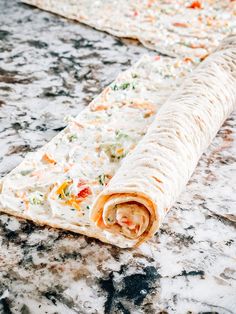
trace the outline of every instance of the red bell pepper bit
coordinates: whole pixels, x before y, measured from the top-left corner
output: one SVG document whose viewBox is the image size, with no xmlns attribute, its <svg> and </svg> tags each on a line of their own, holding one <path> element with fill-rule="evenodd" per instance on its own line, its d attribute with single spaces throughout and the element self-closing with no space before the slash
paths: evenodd
<svg viewBox="0 0 236 314">
<path fill-rule="evenodd" d="M 202 5 L 200 1 L 194 1 L 188 6 L 187 7 L 187 8 L 194 9 L 202 9 Z"/>
<path fill-rule="evenodd" d="M 78 198 L 85 198 L 90 195 L 92 194 L 92 192 L 90 188 L 91 187 L 84 187 L 77 195 Z"/>
</svg>

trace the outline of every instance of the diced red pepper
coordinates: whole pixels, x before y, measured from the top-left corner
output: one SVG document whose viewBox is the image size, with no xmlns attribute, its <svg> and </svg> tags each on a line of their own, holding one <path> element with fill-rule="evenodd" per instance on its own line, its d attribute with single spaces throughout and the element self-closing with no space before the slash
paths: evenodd
<svg viewBox="0 0 236 314">
<path fill-rule="evenodd" d="M 92 194 L 92 192 L 90 188 L 91 187 L 86 187 L 82 189 L 77 195 L 78 198 L 85 198 L 90 195 Z"/>
<path fill-rule="evenodd" d="M 187 8 L 194 9 L 202 9 L 202 5 L 200 1 L 194 1 L 188 6 L 187 7 Z"/>
</svg>

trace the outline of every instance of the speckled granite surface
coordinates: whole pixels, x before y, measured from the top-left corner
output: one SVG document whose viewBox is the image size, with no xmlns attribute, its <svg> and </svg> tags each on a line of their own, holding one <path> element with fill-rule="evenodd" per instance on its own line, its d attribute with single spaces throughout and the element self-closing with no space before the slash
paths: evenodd
<svg viewBox="0 0 236 314">
<path fill-rule="evenodd" d="M 236 171 L 235 166 L 236 156 L 235 113 L 224 125 L 208 151 L 203 156 L 185 192 L 169 214 L 161 230 L 152 241 L 137 250 L 122 250 L 79 235 L 37 226 L 32 223 L 1 214 L 0 219 L 0 313 L 100 313 L 205 313 L 236 313 L 236 256 L 235 235 L 236 215 L 235 211 L 236 191 Z M 147 50 L 133 43 L 121 41 L 103 33 L 27 6 L 12 0 L 0 0 L 0 171 L 2 176 L 11 170 L 21 161 L 25 153 L 36 149 L 46 143 L 66 124 L 63 120 L 66 115 L 75 115 L 121 71 L 139 58 Z"/>
</svg>

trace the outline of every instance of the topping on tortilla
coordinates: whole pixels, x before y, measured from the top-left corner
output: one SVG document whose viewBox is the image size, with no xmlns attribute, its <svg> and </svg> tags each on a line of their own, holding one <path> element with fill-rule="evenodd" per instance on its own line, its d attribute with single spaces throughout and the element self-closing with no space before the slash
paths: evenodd
<svg viewBox="0 0 236 314">
<path fill-rule="evenodd" d="M 188 6 L 187 7 L 187 8 L 194 9 L 202 9 L 203 8 L 201 2 L 199 1 L 194 1 Z"/>
<path fill-rule="evenodd" d="M 42 156 L 42 161 L 46 163 L 52 164 L 56 164 L 57 163 L 50 154 L 46 153 Z"/>
</svg>

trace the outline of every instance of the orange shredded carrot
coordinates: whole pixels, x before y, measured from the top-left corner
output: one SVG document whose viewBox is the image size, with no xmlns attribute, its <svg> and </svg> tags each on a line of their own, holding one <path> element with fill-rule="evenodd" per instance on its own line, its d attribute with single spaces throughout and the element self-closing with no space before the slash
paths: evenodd
<svg viewBox="0 0 236 314">
<path fill-rule="evenodd" d="M 22 196 L 22 199 L 25 205 L 26 209 L 29 209 L 29 202 L 27 198 L 26 197 L 26 193 L 24 192 Z"/>
<path fill-rule="evenodd" d="M 154 105 L 148 102 L 141 102 L 139 103 L 135 101 L 135 102 L 128 104 L 128 106 L 132 108 L 143 109 L 147 110 L 153 113 L 156 113 L 156 109 Z"/>
<path fill-rule="evenodd" d="M 61 193 L 64 197 L 65 196 L 64 193 L 65 188 L 67 188 L 71 182 L 67 181 L 64 181 L 59 187 L 56 192 L 59 196 Z"/>
<path fill-rule="evenodd" d="M 75 197 L 71 197 L 71 199 L 65 201 L 65 205 L 72 206 L 74 208 L 78 210 L 80 210 L 80 208 L 79 203 L 80 203 Z"/>
<path fill-rule="evenodd" d="M 185 59 L 184 57 L 184 62 L 193 62 L 192 58 L 188 57 L 186 57 Z"/>
<path fill-rule="evenodd" d="M 179 22 L 175 22 L 174 24 L 173 22 L 173 26 L 185 28 L 189 27 L 190 26 L 186 23 Z"/>
<path fill-rule="evenodd" d="M 44 162 L 52 164 L 56 164 L 56 161 L 47 153 L 45 153 L 42 157 L 42 161 L 44 161 Z"/>
<path fill-rule="evenodd" d="M 143 109 L 146 111 L 145 116 L 146 117 L 150 116 L 156 113 L 156 109 L 154 105 L 150 103 L 146 102 L 131 102 L 133 103 L 129 103 L 128 106 L 132 108 Z"/>
<path fill-rule="evenodd" d="M 99 104 L 99 105 L 91 107 L 91 111 L 100 111 L 108 109 L 108 105 L 103 104 Z"/>
<path fill-rule="evenodd" d="M 109 105 L 107 104 L 105 104 L 107 100 L 108 93 L 110 92 L 111 88 L 110 86 L 109 86 L 105 88 L 101 94 L 99 98 L 99 102 L 97 99 L 96 102 L 92 102 L 90 106 L 91 111 L 99 111 L 108 109 Z"/>
<path fill-rule="evenodd" d="M 124 151 L 124 149 L 122 148 L 120 148 L 116 150 L 117 155 L 118 154 L 122 154 Z"/>
<path fill-rule="evenodd" d="M 71 181 L 65 181 L 60 185 L 56 191 L 56 194 L 60 195 L 61 198 L 64 205 L 71 206 L 76 209 L 79 210 L 80 210 L 80 208 L 79 204 L 88 196 L 92 194 L 92 192 L 90 188 L 86 186 L 85 188 L 81 188 L 83 189 L 77 194 L 79 195 L 70 195 L 69 199 L 65 194 L 65 189 L 72 183 L 72 179 Z M 78 187 L 83 186 L 85 183 L 85 181 L 81 179 L 79 183 L 78 182 Z"/>
<path fill-rule="evenodd" d="M 190 47 L 193 49 L 200 49 L 198 48 L 206 49 L 206 46 L 203 44 L 190 44 Z"/>
</svg>

